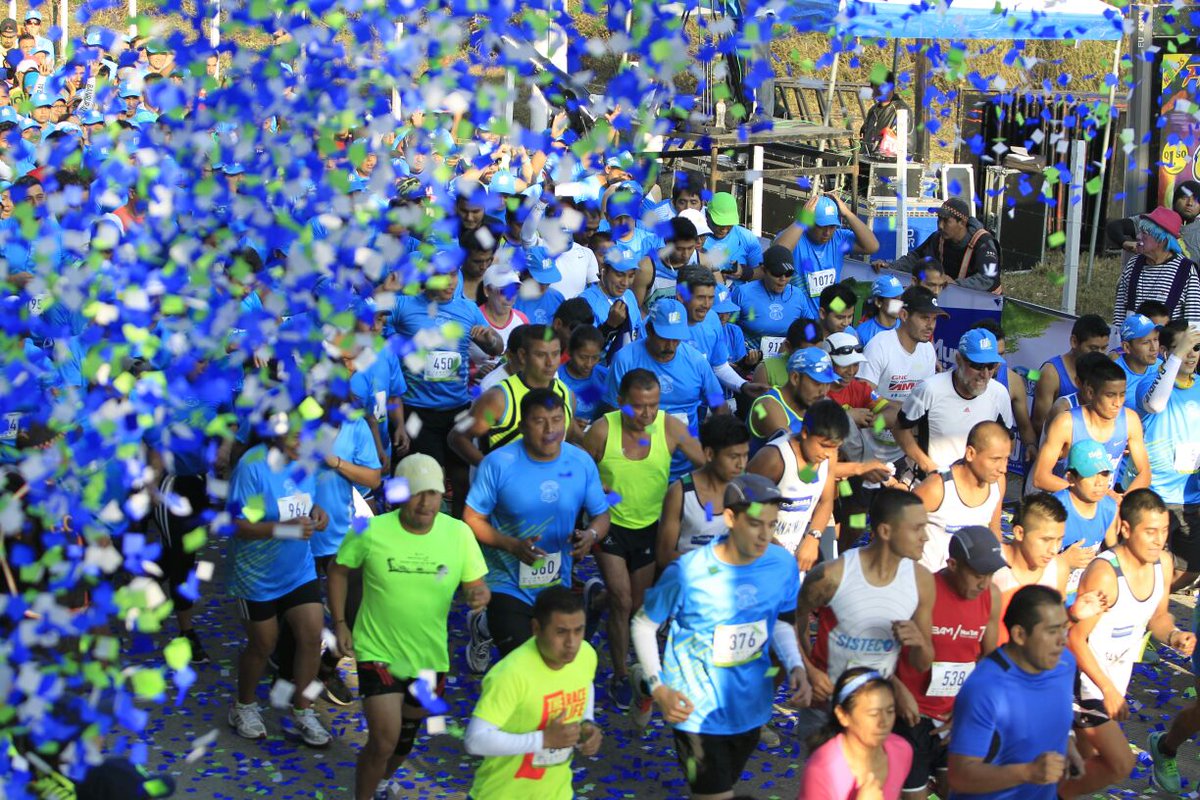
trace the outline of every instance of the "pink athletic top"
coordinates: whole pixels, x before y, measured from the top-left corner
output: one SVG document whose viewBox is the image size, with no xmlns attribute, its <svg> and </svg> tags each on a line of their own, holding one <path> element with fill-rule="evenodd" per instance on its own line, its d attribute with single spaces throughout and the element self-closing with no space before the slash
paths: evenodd
<svg viewBox="0 0 1200 800">
<path fill-rule="evenodd" d="M 808 759 L 798 800 L 854 800 L 858 794 L 858 787 L 843 752 L 842 743 L 844 734 L 839 734 L 816 750 Z M 884 748 L 888 763 L 888 774 L 883 787 L 884 800 L 899 800 L 912 762 L 912 749 L 910 744 L 901 737 L 893 733 L 885 740 Z"/>
</svg>

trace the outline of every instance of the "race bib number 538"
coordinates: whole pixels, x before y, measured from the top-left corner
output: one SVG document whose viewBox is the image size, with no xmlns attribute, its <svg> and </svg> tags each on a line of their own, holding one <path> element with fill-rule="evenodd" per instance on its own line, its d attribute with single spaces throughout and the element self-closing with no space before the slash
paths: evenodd
<svg viewBox="0 0 1200 800">
<path fill-rule="evenodd" d="M 976 665 L 972 662 L 935 662 L 932 666 L 930 684 L 926 696 L 931 697 L 956 697 L 966 679 L 973 671 Z"/>
</svg>

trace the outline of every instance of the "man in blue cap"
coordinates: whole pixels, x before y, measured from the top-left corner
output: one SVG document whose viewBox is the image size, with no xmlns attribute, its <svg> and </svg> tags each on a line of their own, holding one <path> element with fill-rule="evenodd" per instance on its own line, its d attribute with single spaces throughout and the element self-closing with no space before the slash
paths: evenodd
<svg viewBox="0 0 1200 800">
<path fill-rule="evenodd" d="M 647 336 L 618 352 L 611 365 L 604 400 L 610 408 L 618 408 L 618 389 L 624 374 L 635 368 L 648 369 L 659 377 L 661 388 L 661 405 L 664 411 L 687 425 L 693 436 L 698 429 L 700 405 L 707 405 L 716 413 L 727 411 L 721 385 L 704 355 L 684 343 L 691 338 L 687 310 L 677 299 L 665 298 L 655 303 L 647 322 Z M 687 457 L 678 453 L 672 462 L 671 477 L 675 480 L 691 469 Z"/>
<path fill-rule="evenodd" d="M 791 251 L 795 273 L 791 280 L 792 285 L 798 288 L 806 299 L 803 316 L 814 319 L 818 317 L 818 300 L 822 291 L 829 286 L 840 282 L 844 257 L 851 253 L 869 256 L 878 251 L 879 243 L 871 229 L 835 194 L 814 194 L 806 203 L 801 216 L 813 215 L 811 221 L 798 221 L 779 234 L 774 243 Z"/>
<path fill-rule="evenodd" d="M 610 362 L 621 349 L 645 337 L 645 325 L 638 302 L 631 288 L 638 268 L 638 262 L 618 257 L 614 248 L 610 248 L 599 266 L 599 281 L 585 289 L 579 296 L 588 302 L 595 316 L 595 323 L 605 337 L 606 364 Z"/>
<path fill-rule="evenodd" d="M 905 400 L 897 417 L 894 433 L 910 464 L 921 476 L 946 470 L 964 455 L 970 430 L 979 422 L 998 421 L 1008 430 L 1014 425 L 1008 392 L 994 377 L 1002 362 L 995 336 L 989 331 L 977 328 L 966 332 L 959 340 L 955 369 L 937 374 L 923 381 Z"/>
<path fill-rule="evenodd" d="M 48 93 L 42 92 L 38 92 L 33 94 L 31 98 L 32 106 L 31 116 L 41 127 L 51 122 L 52 110 L 54 104 L 54 100 Z"/>
<path fill-rule="evenodd" d="M 1121 326 L 1120 332 L 1122 347 L 1122 351 L 1115 361 L 1126 372 L 1126 406 L 1141 413 L 1138 407 L 1138 400 L 1143 385 L 1152 380 L 1158 375 L 1161 362 L 1159 355 L 1159 335 L 1160 327 L 1143 314 L 1134 313 L 1127 316 Z"/>
<path fill-rule="evenodd" d="M 49 63 L 52 67 L 55 62 L 53 44 L 44 34 L 44 27 L 41 11 L 35 8 L 30 8 L 24 16 L 24 32 L 28 35 L 33 37 L 35 50 L 40 47 L 46 48 L 49 56 Z"/>
<path fill-rule="evenodd" d="M 751 433 L 750 453 L 751 457 L 780 431 L 788 431 L 792 436 L 800 433 L 805 413 L 809 406 L 824 398 L 838 380 L 829 355 L 817 347 L 806 347 L 793 352 L 787 362 L 788 381 L 784 385 L 771 388 L 754 402 L 748 415 L 748 426 Z"/>
</svg>

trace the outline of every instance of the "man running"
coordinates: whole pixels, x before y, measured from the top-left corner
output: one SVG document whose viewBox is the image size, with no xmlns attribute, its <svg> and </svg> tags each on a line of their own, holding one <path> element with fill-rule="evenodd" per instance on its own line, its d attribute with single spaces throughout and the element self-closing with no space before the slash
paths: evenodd
<svg viewBox="0 0 1200 800">
<path fill-rule="evenodd" d="M 493 638 L 502 658 L 532 636 L 532 605 L 538 594 L 551 585 L 571 586 L 573 560 L 581 558 L 608 533 L 609 523 L 608 503 L 595 464 L 583 450 L 564 442 L 565 412 L 562 398 L 549 389 L 531 389 L 520 402 L 521 438 L 488 454 L 480 465 L 467 500 L 464 519 L 482 546 L 488 569 L 487 583 L 493 592 L 487 610 L 473 611 L 468 618 L 470 637 L 467 654 L 469 667 L 476 672 L 487 671 Z M 577 529 L 576 522 L 582 510 L 591 518 L 586 528 Z"/>
<path fill-rule="evenodd" d="M 701 425 L 699 440 L 707 462 L 699 469 L 670 484 L 664 500 L 656 547 L 656 562 L 660 570 L 683 554 L 707 545 L 723 535 L 727 530 L 723 517 L 725 489 L 733 478 L 745 472 L 748 459 L 749 433 L 744 423 L 732 415 L 712 415 Z"/>
<path fill-rule="evenodd" d="M 920 672 L 931 669 L 933 650 L 930 634 L 936 587 L 931 573 L 915 562 L 921 557 L 925 541 L 926 512 L 917 496 L 899 489 L 883 488 L 872 502 L 870 513 L 872 532 L 870 543 L 814 568 L 804 581 L 797 607 L 797 625 L 815 702 L 829 701 L 835 679 L 850 667 L 868 666 L 886 676 L 893 675 L 903 647 L 910 666 Z M 809 647 L 808 626 L 811 614 L 819 615 L 816 641 Z"/>
<path fill-rule="evenodd" d="M 1002 619 L 1012 640 L 981 661 L 966 680 L 956 699 L 949 747 L 948 778 L 952 798 L 986 798 L 990 800 L 1056 800 L 1058 783 L 1068 775 L 1068 765 L 1080 769 L 1083 763 L 1069 738 L 1073 719 L 1071 695 L 1076 673 L 1076 660 L 1066 649 L 1067 617 L 1061 593 L 1044 586 L 1025 586 L 1016 593 Z"/>
<path fill-rule="evenodd" d="M 628 709 L 633 697 L 627 670 L 629 621 L 635 609 L 640 608 L 645 590 L 653 583 L 657 529 L 668 484 L 672 455 L 682 451 L 694 466 L 705 464 L 702 448 L 688 431 L 686 425 L 660 409 L 661 390 L 658 377 L 647 369 L 633 369 L 623 376 L 618 397 L 619 409 L 605 414 L 590 427 L 582 447 L 596 461 L 602 486 L 610 493 L 609 526 L 596 554 L 609 599 L 608 632 L 613 671 L 607 693 L 619 711 Z"/>
<path fill-rule="evenodd" d="M 483 579 L 488 570 L 474 536 L 465 524 L 439 512 L 445 487 L 442 467 L 428 455 L 412 454 L 398 464 L 396 476 L 407 481 L 409 496 L 396 511 L 372 518 L 364 533 L 348 532 L 328 570 L 328 599 L 340 652 L 357 660 L 360 693 L 369 736 L 356 761 L 355 800 L 387 799 L 390 779 L 412 749 L 426 711 L 410 694 L 409 688 L 426 669 L 437 674 L 437 685 L 425 689 L 441 696 L 449 667 L 447 622 L 453 597 L 459 588 L 471 609 L 485 608 L 491 595 Z M 363 570 L 363 597 L 352 631 L 347 619 L 347 599 L 350 571 Z"/>
<path fill-rule="evenodd" d="M 904 785 L 904 800 L 925 800 L 929 795 L 929 784 L 933 780 L 937 796 L 945 796 L 947 760 L 946 739 L 956 696 L 978 661 L 997 647 L 1000 612 L 1000 595 L 991 581 L 991 575 L 1005 565 L 995 533 L 985 527 L 973 525 L 960 528 L 951 535 L 947 565 L 934 574 L 935 594 L 932 616 L 933 663 L 931 669 L 923 671 L 913 669 L 906 658 L 899 659 L 896 672 L 897 710 L 896 731 L 913 745 L 913 762 Z"/>
<path fill-rule="evenodd" d="M 480 697 L 469 722 L 464 742 L 468 754 L 484 757 L 472 782 L 471 797 L 499 800 L 524 800 L 528 798 L 568 798 L 573 797 L 571 761 L 575 749 L 587 758 L 598 753 L 602 740 L 601 728 L 594 722 L 594 686 L 598 654 L 584 638 L 585 616 L 581 596 L 559 585 L 540 592 L 532 608 L 532 637 L 507 655 L 485 676 Z"/>
<path fill-rule="evenodd" d="M 747 465 L 747 472 L 762 475 L 776 485 L 783 497 L 775 528 L 775 541 L 792 554 L 802 575 L 812 568 L 818 557 L 820 541 L 832 516 L 836 482 L 831 477 L 838 464 L 838 449 L 849 433 L 849 419 L 842 408 L 831 400 L 822 400 L 808 409 L 798 434 L 777 438 L 768 443 Z"/>
<path fill-rule="evenodd" d="M 963 458 L 944 471 L 932 474 L 914 489 L 928 513 L 928 539 L 920 561 L 929 571 L 936 572 L 945 567 L 952 534 L 958 529 L 969 526 L 990 527 L 997 542 L 1001 539 L 1001 509 L 1006 487 L 1006 471 L 1012 443 L 1008 430 L 996 422 L 980 422 L 970 430 Z"/>
<path fill-rule="evenodd" d="M 1161 498 L 1148 488 L 1129 492 L 1120 504 L 1120 544 L 1091 561 L 1080 582 L 1080 593 L 1097 592 L 1105 597 L 1108 607 L 1070 627 L 1067 642 L 1082 672 L 1077 695 L 1079 708 L 1075 726 L 1081 735 L 1080 749 L 1087 761 L 1083 776 L 1063 782 L 1059 793 L 1064 797 L 1085 795 L 1128 779 L 1137 761 L 1119 724 L 1130 717 L 1126 694 L 1134 665 L 1142 653 L 1145 631 L 1187 657 L 1195 646 L 1195 635 L 1178 630 L 1168 608 L 1174 561 L 1166 549 L 1170 516 Z"/>
<path fill-rule="evenodd" d="M 807 705 L 810 691 L 797 645 L 794 613 L 799 581 L 793 560 L 781 549 L 771 545 L 778 508 L 783 498 L 777 487 L 761 475 L 737 475 L 725 489 L 723 517 L 730 533 L 716 542 L 686 554 L 669 564 L 657 584 L 646 593 L 646 603 L 634 618 L 632 635 L 640 667 L 635 678 L 644 673 L 650 694 L 674 732 L 676 752 L 694 798 L 732 799 L 733 789 L 772 712 L 774 683 L 770 678 L 771 660 L 766 651 L 771 645 L 783 666 L 795 706 Z M 659 657 L 657 628 L 670 619 L 664 665 Z"/>
</svg>

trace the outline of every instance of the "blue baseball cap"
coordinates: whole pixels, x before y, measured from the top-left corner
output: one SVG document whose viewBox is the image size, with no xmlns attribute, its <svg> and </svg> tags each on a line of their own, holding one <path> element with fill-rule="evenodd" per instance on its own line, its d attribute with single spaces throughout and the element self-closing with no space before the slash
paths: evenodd
<svg viewBox="0 0 1200 800">
<path fill-rule="evenodd" d="M 20 120 L 19 125 L 22 132 L 30 129 L 42 127 L 39 122 L 29 117 L 22 117 Z"/>
<path fill-rule="evenodd" d="M 93 107 L 80 113 L 79 117 L 81 124 L 86 125 L 103 124 L 105 120 L 103 114 Z"/>
<path fill-rule="evenodd" d="M 554 260 L 543 247 L 532 247 L 527 250 L 525 267 L 531 278 L 540 284 L 553 284 L 562 280 L 562 276 Z"/>
<path fill-rule="evenodd" d="M 975 363 L 986 364 L 1000 363 L 1003 359 L 998 352 L 998 344 L 994 335 L 989 331 L 977 328 L 968 331 L 960 338 L 958 348 L 960 354 L 966 359 Z"/>
<path fill-rule="evenodd" d="M 841 219 L 837 204 L 834 200 L 826 196 L 819 197 L 814 210 L 814 225 L 823 227 L 840 225 Z"/>
<path fill-rule="evenodd" d="M 43 21 L 42 15 L 40 11 L 36 9 L 30 9 L 24 16 L 24 21 L 27 22 L 33 20 Z"/>
<path fill-rule="evenodd" d="M 833 369 L 830 357 L 827 353 L 816 347 L 806 347 L 796 351 L 788 358 L 787 369 L 789 373 L 799 373 L 807 376 L 820 383 L 832 384 L 837 382 L 838 378 Z"/>
<path fill-rule="evenodd" d="M 904 288 L 900 281 L 893 275 L 882 275 L 874 281 L 871 291 L 871 296 L 890 299 L 899 297 L 903 294 Z"/>
<path fill-rule="evenodd" d="M 501 194 L 514 195 L 518 194 L 516 186 L 515 177 L 509 172 L 498 172 L 493 175 L 489 185 L 489 191 Z"/>
<path fill-rule="evenodd" d="M 1126 317 L 1121 327 L 1120 337 L 1122 341 L 1127 341 L 1144 337 L 1157 330 L 1161 327 L 1157 325 L 1145 315 L 1135 313 Z"/>
<path fill-rule="evenodd" d="M 733 300 L 731 291 L 728 287 L 722 286 L 718 286 L 716 294 L 713 309 L 717 313 L 736 313 L 740 311 L 740 307 Z"/>
<path fill-rule="evenodd" d="M 0 124 L 11 124 L 15 125 L 19 123 L 19 116 L 15 109 L 11 106 L 0 107 Z"/>
<path fill-rule="evenodd" d="M 118 89 L 118 94 L 120 98 L 139 97 L 141 96 L 141 91 L 130 83 L 126 82 L 121 84 Z"/>
<path fill-rule="evenodd" d="M 1088 478 L 1103 472 L 1112 473 L 1115 468 L 1111 458 L 1105 448 L 1103 444 L 1093 439 L 1087 438 L 1073 445 L 1069 450 L 1067 467 L 1069 471 L 1074 471 L 1081 477 Z"/>
<path fill-rule="evenodd" d="M 52 107 L 55 101 L 51 95 L 45 92 L 37 92 L 31 97 L 32 104 L 34 108 Z"/>
<path fill-rule="evenodd" d="M 651 310 L 647 322 L 653 329 L 654 334 L 661 338 L 675 340 L 687 340 L 691 338 L 688 323 L 688 317 L 686 309 L 679 301 L 669 298 L 662 298 L 656 302 Z"/>
</svg>

